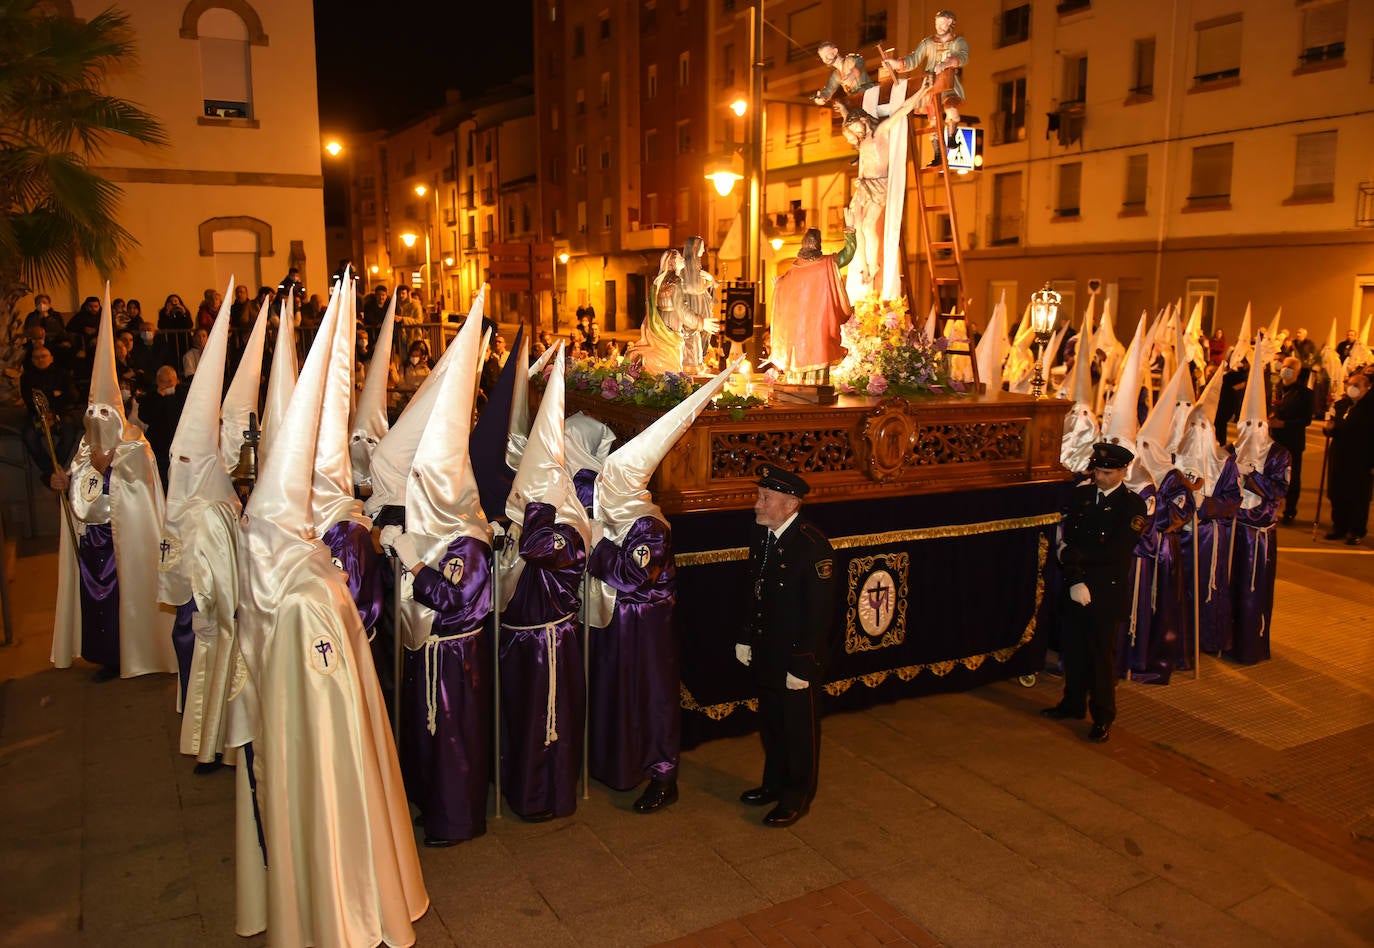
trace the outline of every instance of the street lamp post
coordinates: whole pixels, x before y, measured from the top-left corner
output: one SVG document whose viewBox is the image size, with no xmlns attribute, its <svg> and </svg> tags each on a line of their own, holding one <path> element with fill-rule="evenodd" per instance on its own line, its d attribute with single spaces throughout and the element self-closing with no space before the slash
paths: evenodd
<svg viewBox="0 0 1374 948">
<path fill-rule="evenodd" d="M 552 300 L 553 304 L 552 320 L 553 332 L 557 333 L 560 326 L 560 304 L 563 296 L 558 292 L 557 274 L 557 264 L 561 263 L 564 267 L 565 281 L 568 273 L 567 266 L 571 256 L 566 252 L 562 252 L 555 256 Z"/>
<path fill-rule="evenodd" d="M 1036 398 L 1043 397 L 1045 380 L 1043 373 L 1044 352 L 1058 317 L 1062 296 L 1051 288 L 1047 281 L 1042 288 L 1031 295 L 1031 326 L 1036 345 L 1036 354 L 1034 372 L 1032 380 L 1032 395 Z"/>
</svg>

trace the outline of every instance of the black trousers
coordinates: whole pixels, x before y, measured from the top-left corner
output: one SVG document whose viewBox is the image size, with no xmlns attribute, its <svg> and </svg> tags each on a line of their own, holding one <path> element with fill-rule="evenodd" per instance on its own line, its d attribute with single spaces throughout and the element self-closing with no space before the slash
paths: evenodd
<svg viewBox="0 0 1374 948">
<path fill-rule="evenodd" d="M 815 794 L 818 775 L 820 729 L 816 689 L 815 683 L 804 689 L 796 690 L 759 688 L 759 729 L 765 755 L 762 787 L 779 795 L 782 806 L 793 808 L 807 807 Z"/>
<path fill-rule="evenodd" d="M 1290 449 L 1291 464 L 1289 485 L 1285 500 L 1283 516 L 1295 518 L 1301 489 L 1301 482 L 1302 464 L 1304 451 Z"/>
<path fill-rule="evenodd" d="M 1367 532 L 1371 499 L 1371 476 L 1368 470 L 1362 470 L 1342 461 L 1339 467 L 1332 463 L 1328 484 L 1333 533 L 1362 539 Z"/>
<path fill-rule="evenodd" d="M 1065 673 L 1065 685 L 1061 704 L 1064 709 L 1079 715 L 1086 709 L 1095 723 L 1106 726 L 1112 723 L 1116 715 L 1114 691 L 1115 671 L 1116 620 L 1093 603 L 1085 608 L 1066 598 L 1062 610 L 1062 656 Z"/>
</svg>

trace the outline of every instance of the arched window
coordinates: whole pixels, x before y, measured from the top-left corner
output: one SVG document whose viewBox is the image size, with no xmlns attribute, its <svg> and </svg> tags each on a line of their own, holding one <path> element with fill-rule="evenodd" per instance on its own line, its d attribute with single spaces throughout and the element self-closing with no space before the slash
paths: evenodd
<svg viewBox="0 0 1374 948">
<path fill-rule="evenodd" d="M 274 256 L 272 233 L 270 224 L 259 219 L 245 216 L 210 218 L 199 225 L 200 256 L 212 256 L 214 260 L 216 286 L 225 286 L 231 275 L 235 277 L 236 283 L 250 287 L 250 294 L 262 285 L 261 270 L 261 258 Z"/>
<path fill-rule="evenodd" d="M 224 7 L 212 7 L 201 14 L 196 24 L 200 50 L 204 113 L 207 117 L 233 119 L 253 119 L 253 111 L 250 38 L 248 26 L 237 13 Z"/>
</svg>

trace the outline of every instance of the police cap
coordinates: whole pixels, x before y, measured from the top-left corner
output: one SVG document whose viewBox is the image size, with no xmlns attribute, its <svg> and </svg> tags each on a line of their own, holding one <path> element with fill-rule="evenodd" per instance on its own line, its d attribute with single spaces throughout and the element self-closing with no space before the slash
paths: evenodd
<svg viewBox="0 0 1374 948">
<path fill-rule="evenodd" d="M 1088 464 L 1088 468 L 1119 469 L 1127 467 L 1133 459 L 1134 455 L 1132 451 L 1123 445 L 1109 442 L 1099 442 L 1093 446 L 1091 457 Z"/>
<path fill-rule="evenodd" d="M 801 498 L 809 492 L 810 488 L 806 481 L 798 474 L 773 465 L 765 465 L 760 468 L 760 478 L 758 482 L 758 486 Z"/>
</svg>

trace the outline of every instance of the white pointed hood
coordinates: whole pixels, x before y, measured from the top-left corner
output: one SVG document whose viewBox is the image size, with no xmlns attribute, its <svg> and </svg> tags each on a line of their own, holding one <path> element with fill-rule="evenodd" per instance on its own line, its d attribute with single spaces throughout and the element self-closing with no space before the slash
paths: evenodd
<svg viewBox="0 0 1374 948">
<path fill-rule="evenodd" d="M 1137 464 L 1144 467 L 1155 484 L 1160 484 L 1165 476 L 1174 466 L 1169 443 L 1174 431 L 1174 420 L 1178 406 L 1178 394 L 1188 369 L 1185 363 L 1176 370 L 1160 392 L 1144 423 L 1140 426 L 1137 436 Z"/>
<path fill-rule="evenodd" d="M 114 357 L 112 315 L 110 307 L 109 285 L 107 280 L 105 287 L 103 307 L 99 323 L 96 348 L 91 366 L 92 376 L 88 403 L 83 420 L 86 440 L 93 453 L 110 453 L 124 440 L 142 439 L 142 430 L 131 423 L 125 417 Z"/>
<path fill-rule="evenodd" d="M 399 417 L 373 451 L 369 468 L 372 492 L 365 505 L 365 513 L 375 518 L 382 507 L 390 505 L 404 506 L 411 465 L 420 440 L 436 401 L 439 384 L 452 365 L 455 349 L 451 344 L 444 352 L 409 401 Z"/>
<path fill-rule="evenodd" d="M 478 487 L 469 452 L 474 403 L 474 380 L 480 373 L 481 358 L 480 333 L 481 319 L 469 319 L 465 322 L 451 345 L 455 353 L 452 367 L 438 386 L 434 409 L 430 414 L 420 443 L 415 452 L 405 498 L 407 531 L 440 540 L 445 548 L 456 536 L 469 536 L 490 544 L 491 530 L 480 503 Z"/>
<path fill-rule="evenodd" d="M 1338 341 L 1337 319 L 1333 318 L 1327 341 L 1320 351 L 1320 364 L 1330 380 L 1330 391 L 1339 392 L 1344 389 L 1345 374 L 1344 367 L 1337 351 Z"/>
<path fill-rule="evenodd" d="M 1138 429 L 1137 411 L 1145 346 L 1145 317 L 1142 313 L 1130 345 L 1126 351 L 1119 383 L 1103 419 L 1103 440 L 1125 446 L 1134 454 L 1138 453 L 1135 441 Z"/>
<path fill-rule="evenodd" d="M 607 458 L 596 480 L 594 515 L 605 526 L 605 536 L 620 545 L 637 519 L 651 517 L 667 523 L 647 488 L 649 481 L 660 463 L 709 403 L 723 388 L 729 376 L 737 370 L 742 360 L 737 360 L 730 367 L 702 385 L 697 391 L 669 410 Z"/>
<path fill-rule="evenodd" d="M 1278 336 L 1282 312 L 1281 305 L 1277 310 L 1267 329 L 1267 335 L 1271 342 L 1277 340 Z"/>
<path fill-rule="evenodd" d="M 924 328 L 924 332 L 927 339 L 932 342 L 937 338 L 936 328 L 937 324 L 938 306 L 932 303 Z"/>
<path fill-rule="evenodd" d="M 373 452 L 389 430 L 387 403 L 391 353 L 393 341 L 396 298 L 394 293 L 389 299 L 361 392 L 356 404 L 351 423 L 350 456 L 356 486 L 370 486 L 370 465 Z"/>
<path fill-rule="evenodd" d="M 1000 380 L 1002 376 L 1002 365 L 1006 358 L 1008 346 L 1007 338 L 1005 290 L 995 307 L 987 327 L 976 348 L 976 357 L 978 361 L 978 375 L 981 380 Z M 995 382 L 987 384 L 990 391 L 999 387 Z"/>
<path fill-rule="evenodd" d="M 1216 442 L 1214 422 L 1225 372 L 1225 366 L 1218 366 L 1196 403 L 1188 413 L 1184 430 L 1175 454 L 1175 464 L 1182 473 L 1190 479 L 1202 478 L 1201 497 L 1209 496 L 1213 491 L 1225 460 L 1225 452 Z"/>
<path fill-rule="evenodd" d="M 529 383 L 540 375 L 555 355 L 558 345 L 546 349 L 527 372 L 515 371 L 506 452 L 506 465 L 513 471 L 519 468 L 524 448 L 530 432 L 529 401 Z M 527 341 L 522 341 L 522 351 L 527 350 Z M 529 361 L 527 353 L 524 360 Z"/>
<path fill-rule="evenodd" d="M 565 420 L 565 451 L 569 472 L 575 475 L 582 470 L 600 472 L 615 440 L 615 434 L 608 426 L 583 412 L 577 412 Z"/>
<path fill-rule="evenodd" d="M 240 448 L 244 442 L 243 432 L 249 428 L 249 414 L 258 415 L 260 424 L 259 401 L 263 355 L 270 306 L 263 305 L 260 309 L 256 320 L 244 347 L 241 358 L 221 407 L 221 454 L 226 470 L 232 472 L 238 464 Z"/>
<path fill-rule="evenodd" d="M 258 460 L 260 467 L 269 450 L 278 425 L 285 412 L 299 373 L 299 369 L 294 332 L 291 327 L 290 314 L 287 303 L 283 302 L 280 309 L 280 318 L 270 368 L 268 385 L 262 412 Z M 332 295 L 329 305 L 333 306 L 340 293 Z M 287 300 L 293 295 L 288 292 Z"/>
<path fill-rule="evenodd" d="M 207 507 L 223 503 L 237 513 L 241 504 L 221 461 L 220 446 L 220 403 L 227 356 L 231 305 L 234 285 L 232 276 L 195 373 L 192 378 L 178 425 L 169 450 L 169 469 L 163 532 L 163 541 L 171 545 L 160 558 L 158 579 L 159 601 L 176 607 L 190 600 L 193 592 L 187 561 L 183 557 L 181 544 L 186 520 L 201 515 Z"/>
<path fill-rule="evenodd" d="M 1171 454 L 1176 452 L 1187 424 L 1189 414 L 1194 403 L 1193 366 L 1191 359 L 1184 357 L 1176 368 L 1177 384 L 1173 386 L 1174 380 L 1170 378 L 1174 401 L 1174 412 L 1170 428 L 1167 447 Z M 1185 353 L 1184 332 L 1181 328 L 1178 336 L 1177 351 Z"/>
<path fill-rule="evenodd" d="M 1241 325 L 1226 365 L 1233 371 L 1238 368 L 1251 352 L 1251 343 L 1253 336 L 1251 325 L 1251 307 L 1248 302 Z"/>
<path fill-rule="evenodd" d="M 1199 372 L 1205 371 L 1208 359 L 1208 354 L 1200 340 L 1203 303 L 1200 297 L 1195 303 L 1183 333 L 1183 341 L 1182 358 L 1194 365 Z"/>
<path fill-rule="evenodd" d="M 1242 474 L 1262 469 L 1272 442 L 1269 429 L 1264 376 L 1264 359 L 1256 358 L 1251 363 L 1248 380 L 1237 425 L 1236 450 L 1236 460 Z"/>
<path fill-rule="evenodd" d="M 585 511 L 578 499 L 566 466 L 564 439 L 564 362 L 561 341 L 545 390 L 507 500 L 506 511 L 511 520 L 522 525 L 526 504 L 536 501 L 553 505 L 557 510 L 556 521 L 578 529 L 586 546 L 590 550 L 590 525 Z"/>
<path fill-rule="evenodd" d="M 361 502 L 355 498 L 348 439 L 353 387 L 356 294 L 352 292 L 336 293 L 329 305 L 334 306 L 334 299 L 341 299 L 330 336 L 316 339 L 315 346 L 328 345 L 328 362 L 318 435 L 312 489 L 312 515 L 317 533 L 322 536 L 333 526 L 346 520 L 359 521 L 370 530 L 370 520 L 363 515 Z M 351 268 L 346 268 L 342 286 L 352 288 Z M 329 321 L 327 317 L 321 323 L 322 330 Z"/>
<path fill-rule="evenodd" d="M 1093 300 L 1089 301 L 1079 333 L 1074 372 L 1070 396 L 1073 403 L 1065 417 L 1063 434 L 1061 440 L 1061 462 L 1065 468 L 1075 473 L 1085 472 L 1094 446 L 1100 439 L 1099 429 L 1093 406 L 1094 402 L 1091 377 L 1091 366 L 1093 359 Z"/>
</svg>

